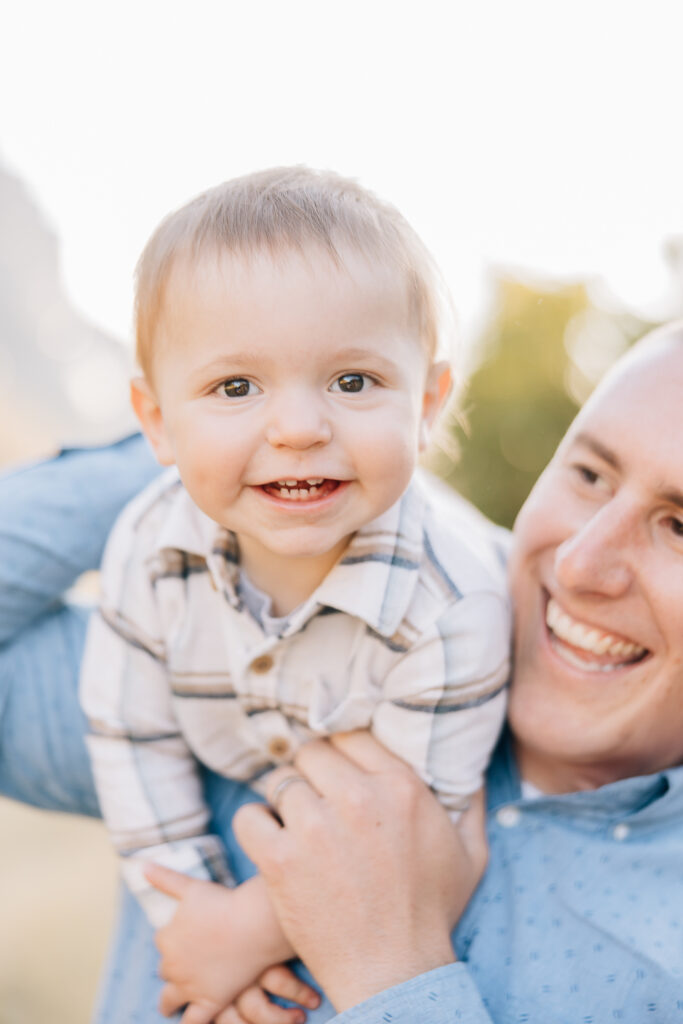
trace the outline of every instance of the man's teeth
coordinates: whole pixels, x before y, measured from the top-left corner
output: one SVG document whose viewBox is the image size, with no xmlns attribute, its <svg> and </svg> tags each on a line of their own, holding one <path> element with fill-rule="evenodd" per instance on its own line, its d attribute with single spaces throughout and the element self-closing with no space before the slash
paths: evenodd
<svg viewBox="0 0 683 1024">
<path fill-rule="evenodd" d="M 561 609 L 555 600 L 551 598 L 548 602 L 546 613 L 546 623 L 554 635 L 559 639 L 581 650 L 595 654 L 619 658 L 622 662 L 634 660 L 646 653 L 646 648 L 602 631 L 585 625 L 574 619 Z"/>
</svg>

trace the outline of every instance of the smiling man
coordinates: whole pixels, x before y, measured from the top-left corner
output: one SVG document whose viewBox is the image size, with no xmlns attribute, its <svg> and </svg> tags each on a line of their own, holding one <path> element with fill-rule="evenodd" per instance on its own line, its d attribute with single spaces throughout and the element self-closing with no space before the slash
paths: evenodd
<svg viewBox="0 0 683 1024">
<path fill-rule="evenodd" d="M 518 517 L 509 574 L 516 608 L 515 672 L 510 695 L 509 724 L 488 771 L 489 867 L 451 938 L 451 925 L 470 890 L 461 882 L 478 847 L 466 829 L 454 830 L 440 806 L 413 774 L 364 733 L 337 738 L 333 747 L 317 742 L 300 750 L 295 769 L 311 783 L 279 788 L 283 828 L 264 810 L 245 808 L 238 823 L 241 836 L 266 880 L 284 930 L 333 1002 L 309 1013 L 310 1022 L 420 1024 L 591 1024 L 683 1021 L 683 449 L 683 323 L 654 332 L 616 366 L 579 415 Z M 43 611 L 79 570 L 92 564 L 114 512 L 153 469 L 136 440 L 106 451 L 76 453 L 6 479 L 0 503 L 0 626 L 6 642 L 0 653 L 0 786 L 5 793 L 44 806 L 96 813 L 74 689 L 84 631 L 82 615 L 67 607 Z M 156 1000 L 155 957 L 141 915 L 129 901 L 100 1021 L 127 1022 L 143 985 Z M 229 783 L 209 776 L 209 799 L 222 834 L 239 799 Z M 133 963 L 137 972 L 126 989 L 116 971 Z M 219 936 L 214 929 L 211 954 L 220 954 Z M 145 1021 L 157 1019 L 152 1000 Z M 60 536 L 58 554 L 48 541 Z"/>
<path fill-rule="evenodd" d="M 635 348 L 617 367 L 581 411 L 518 517 L 509 572 L 516 613 L 516 674 L 509 721 L 516 737 L 521 775 L 545 791 L 560 792 L 590 788 L 628 776 L 644 774 L 680 764 L 683 759 L 683 403 L 683 328 L 666 328 Z"/>
</svg>

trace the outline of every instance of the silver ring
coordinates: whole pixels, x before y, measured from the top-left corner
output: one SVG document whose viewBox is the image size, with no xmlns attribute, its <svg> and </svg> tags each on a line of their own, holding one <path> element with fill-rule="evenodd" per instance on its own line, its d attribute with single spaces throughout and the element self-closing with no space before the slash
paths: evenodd
<svg viewBox="0 0 683 1024">
<path fill-rule="evenodd" d="M 283 794 L 288 787 L 295 783 L 303 783 L 308 785 L 307 780 L 299 774 L 289 774 L 277 784 L 269 800 L 271 807 L 280 815 L 280 804 Z"/>
</svg>

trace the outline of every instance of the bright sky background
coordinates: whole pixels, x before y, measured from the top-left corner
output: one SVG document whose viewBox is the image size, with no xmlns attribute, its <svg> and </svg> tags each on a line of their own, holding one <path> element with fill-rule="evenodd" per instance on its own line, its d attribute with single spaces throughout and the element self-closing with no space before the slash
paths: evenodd
<svg viewBox="0 0 683 1024">
<path fill-rule="evenodd" d="M 677 0 L 325 0 L 23 0 L 6 13 L 0 40 L 0 160 L 27 182 L 61 239 L 64 278 L 71 298 L 97 323 L 122 336 L 129 334 L 132 266 L 149 233 L 164 214 L 207 186 L 248 170 L 280 163 L 302 162 L 351 174 L 397 204 L 427 241 L 445 271 L 468 333 L 484 303 L 487 267 L 512 266 L 564 279 L 601 274 L 616 294 L 641 309 L 664 297 L 671 280 L 663 256 L 664 239 L 683 234 L 683 62 L 681 51 L 683 5 Z"/>
</svg>

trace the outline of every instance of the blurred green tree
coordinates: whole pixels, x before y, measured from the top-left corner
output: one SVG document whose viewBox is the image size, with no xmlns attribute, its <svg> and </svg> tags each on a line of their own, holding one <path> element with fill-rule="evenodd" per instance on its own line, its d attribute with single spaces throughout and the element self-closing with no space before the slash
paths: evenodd
<svg viewBox="0 0 683 1024">
<path fill-rule="evenodd" d="M 494 521 L 509 527 L 533 484 L 555 450 L 577 410 L 599 378 L 615 358 L 647 327 L 628 315 L 605 311 L 594 306 L 587 286 L 581 283 L 546 289 L 503 276 L 495 281 L 493 313 L 478 345 L 479 363 L 462 404 L 464 424 L 454 424 L 451 432 L 460 456 L 455 461 L 448 451 L 437 453 L 431 467 Z"/>
</svg>

